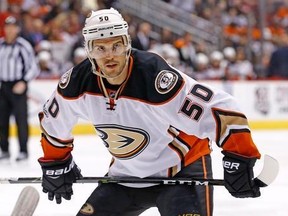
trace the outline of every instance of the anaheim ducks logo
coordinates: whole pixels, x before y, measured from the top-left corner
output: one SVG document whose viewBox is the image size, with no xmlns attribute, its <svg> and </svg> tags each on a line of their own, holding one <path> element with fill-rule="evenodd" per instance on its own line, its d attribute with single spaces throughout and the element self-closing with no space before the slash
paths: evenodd
<svg viewBox="0 0 288 216">
<path fill-rule="evenodd" d="M 157 75 L 155 83 L 155 87 L 158 93 L 159 92 L 161 94 L 165 94 L 167 93 L 176 85 L 178 78 L 177 74 L 175 72 L 166 70 L 163 70 Z"/>
<path fill-rule="evenodd" d="M 94 209 L 92 205 L 88 203 L 85 203 L 81 208 L 80 213 L 81 213 L 85 215 L 90 215 L 94 214 Z"/>
<path fill-rule="evenodd" d="M 66 88 L 69 83 L 72 71 L 73 68 L 72 68 L 69 70 L 61 76 L 59 83 L 59 87 L 62 89 Z"/>
<path fill-rule="evenodd" d="M 135 157 L 139 154 L 146 148 L 149 143 L 150 139 L 148 133 L 141 129 L 137 128 L 133 128 L 116 125 L 96 125 L 95 127 L 100 137 L 104 142 L 110 153 L 114 156 L 120 159 L 129 159 Z"/>
</svg>

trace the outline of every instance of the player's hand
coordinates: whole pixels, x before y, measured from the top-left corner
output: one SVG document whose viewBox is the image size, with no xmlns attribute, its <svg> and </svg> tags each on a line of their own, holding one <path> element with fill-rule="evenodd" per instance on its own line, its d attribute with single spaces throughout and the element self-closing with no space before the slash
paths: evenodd
<svg viewBox="0 0 288 216">
<path fill-rule="evenodd" d="M 244 157 L 231 153 L 223 151 L 224 157 L 223 156 L 224 179 L 226 188 L 232 196 L 239 198 L 256 197 L 260 197 L 260 192 L 259 187 L 256 183 L 255 185 L 253 169 L 257 158 L 252 158 Z"/>
<path fill-rule="evenodd" d="M 74 162 L 71 153 L 65 159 L 60 161 L 56 161 L 44 160 L 43 158 L 39 158 L 38 160 L 42 168 L 43 174 L 42 182 L 43 192 L 48 193 L 48 199 L 52 201 L 55 197 L 57 204 L 60 204 L 63 198 L 67 200 L 70 200 L 73 194 L 72 185 L 76 180 L 82 178 L 81 171 L 78 167 Z"/>
</svg>

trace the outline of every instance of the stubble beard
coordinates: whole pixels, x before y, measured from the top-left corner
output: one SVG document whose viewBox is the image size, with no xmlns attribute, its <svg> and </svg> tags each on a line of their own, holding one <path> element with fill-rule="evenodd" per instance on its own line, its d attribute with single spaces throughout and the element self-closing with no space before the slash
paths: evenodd
<svg viewBox="0 0 288 216">
<path fill-rule="evenodd" d="M 111 78 L 111 79 L 119 77 L 124 71 L 125 67 L 126 64 L 122 65 L 120 65 L 118 70 L 117 67 L 113 73 L 113 71 L 109 73 L 107 73 L 107 70 L 101 72 L 103 72 L 107 78 Z"/>
</svg>

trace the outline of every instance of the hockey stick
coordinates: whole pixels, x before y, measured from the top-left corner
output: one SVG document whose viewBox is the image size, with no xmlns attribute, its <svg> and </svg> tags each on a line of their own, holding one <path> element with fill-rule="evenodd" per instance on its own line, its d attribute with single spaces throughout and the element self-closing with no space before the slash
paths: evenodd
<svg viewBox="0 0 288 216">
<path fill-rule="evenodd" d="M 224 180 L 220 179 L 202 179 L 180 178 L 147 178 L 125 177 L 83 177 L 83 178 L 76 180 L 75 184 L 76 183 L 101 183 L 105 184 L 110 183 L 130 183 L 151 184 L 174 185 L 184 184 L 187 185 L 220 185 L 220 186 L 224 185 Z M 0 179 L 0 184 L 25 184 L 38 183 L 42 183 L 42 178 L 40 177 L 20 177 L 18 178 L 4 178 Z"/>
<path fill-rule="evenodd" d="M 125 177 L 84 177 L 81 179 L 76 180 L 76 183 L 130 183 L 151 184 L 174 185 L 184 184 L 182 185 L 207 185 L 224 186 L 224 180 L 220 179 L 203 179 L 181 178 L 183 177 L 177 178 L 147 178 Z M 270 185 L 278 175 L 279 166 L 278 161 L 270 156 L 265 155 L 263 168 L 259 176 L 254 179 L 260 187 L 264 187 Z M 0 178 L 0 184 L 16 184 L 41 183 L 42 181 L 41 177 L 21 177 L 19 178 Z"/>
<path fill-rule="evenodd" d="M 23 188 L 19 196 L 12 212 L 11 216 L 32 216 L 38 204 L 40 196 L 38 191 L 35 188 L 31 186 L 27 186 Z"/>
</svg>

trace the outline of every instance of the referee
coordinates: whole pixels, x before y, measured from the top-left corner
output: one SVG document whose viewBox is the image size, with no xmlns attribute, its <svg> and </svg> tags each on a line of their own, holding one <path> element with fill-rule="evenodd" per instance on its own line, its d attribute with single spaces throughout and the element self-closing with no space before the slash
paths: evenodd
<svg viewBox="0 0 288 216">
<path fill-rule="evenodd" d="M 27 83 L 39 74 L 39 69 L 35 57 L 33 48 L 29 42 L 23 38 L 19 36 L 21 29 L 17 19 L 12 16 L 10 16 L 5 19 L 4 32 L 4 37 L 0 39 L 0 145 L 1 149 L 0 160 L 6 159 L 10 159 L 9 144 L 9 119 L 12 114 L 14 116 L 17 128 L 19 147 L 20 145 L 18 157 L 16 157 L 16 161 L 24 160 L 28 158 L 28 152 L 27 145 L 29 133 L 28 128 L 27 86 Z"/>
</svg>

